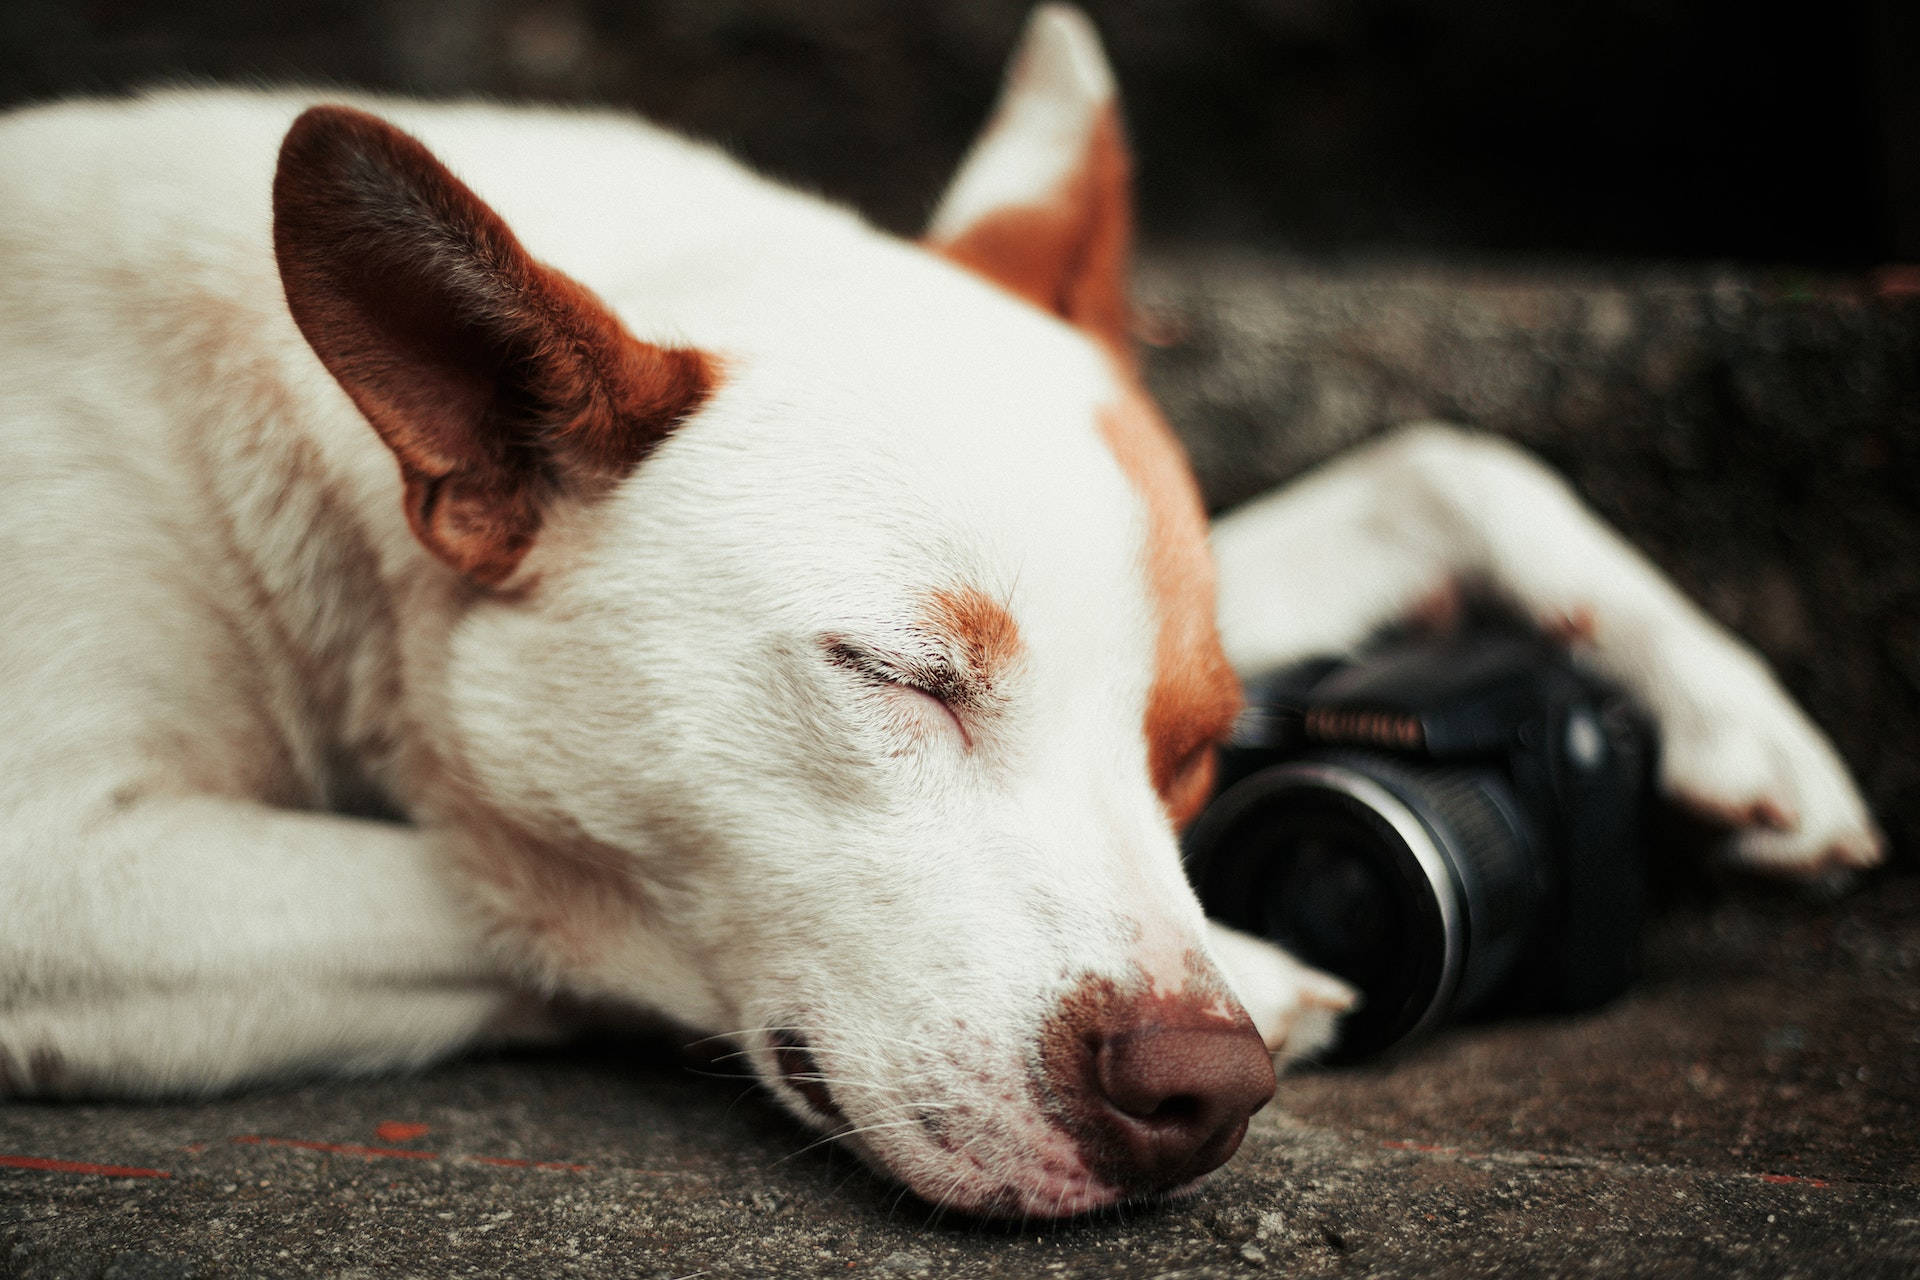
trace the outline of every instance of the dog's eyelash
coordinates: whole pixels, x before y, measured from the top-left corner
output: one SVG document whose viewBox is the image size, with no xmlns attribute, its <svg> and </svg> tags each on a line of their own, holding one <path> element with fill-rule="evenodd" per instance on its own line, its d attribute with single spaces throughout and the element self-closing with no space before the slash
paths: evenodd
<svg viewBox="0 0 1920 1280">
<path fill-rule="evenodd" d="M 905 687 L 930 696 L 950 707 L 967 706 L 973 699 L 973 686 L 956 668 L 944 663 L 903 656 L 883 656 L 853 642 L 835 639 L 828 642 L 827 651 L 830 662 L 876 683 Z"/>
</svg>

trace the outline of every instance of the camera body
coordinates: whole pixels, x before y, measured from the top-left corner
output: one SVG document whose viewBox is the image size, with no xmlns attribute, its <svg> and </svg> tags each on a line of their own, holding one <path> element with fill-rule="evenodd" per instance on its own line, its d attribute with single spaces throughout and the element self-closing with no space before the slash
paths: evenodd
<svg viewBox="0 0 1920 1280">
<path fill-rule="evenodd" d="M 1651 729 L 1625 699 L 1538 635 L 1482 626 L 1447 636 L 1387 643 L 1355 660 L 1318 660 L 1295 665 L 1256 683 L 1223 757 L 1217 794 L 1186 835 L 1187 868 L 1209 913 L 1353 984 L 1362 1004 L 1344 1019 L 1332 1060 L 1364 1058 L 1415 1038 L 1450 1018 L 1590 1008 L 1620 993 L 1634 977 L 1646 894 L 1644 832 L 1655 750 Z"/>
</svg>

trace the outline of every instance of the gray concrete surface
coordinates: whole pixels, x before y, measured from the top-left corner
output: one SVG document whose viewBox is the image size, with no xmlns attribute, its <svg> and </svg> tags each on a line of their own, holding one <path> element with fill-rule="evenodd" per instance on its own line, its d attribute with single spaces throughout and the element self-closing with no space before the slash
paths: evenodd
<svg viewBox="0 0 1920 1280">
<path fill-rule="evenodd" d="M 1190 1201 L 1065 1225 L 992 1226 L 940 1217 L 787 1123 L 741 1079 L 710 1077 L 645 1045 L 456 1063 L 416 1078 L 311 1083 L 193 1105 L 0 1106 L 0 1277 L 503 1276 L 884 1276 L 1915 1275 L 1920 1266 L 1920 891 L 1913 855 L 1920 786 L 1920 306 L 1900 275 L 1868 280 L 1760 272 L 1555 273 L 1396 267 L 1334 269 L 1211 254 L 1161 259 L 1145 273 L 1155 383 L 1189 438 L 1215 503 L 1233 502 L 1401 419 L 1434 414 L 1482 422 L 1536 447 L 1721 617 L 1753 636 L 1858 767 L 1896 843 L 1896 868 L 1837 901 L 1803 898 L 1716 876 L 1671 876 L 1640 987 L 1596 1016 L 1456 1029 L 1396 1063 L 1291 1076 L 1234 1161 Z"/>
</svg>

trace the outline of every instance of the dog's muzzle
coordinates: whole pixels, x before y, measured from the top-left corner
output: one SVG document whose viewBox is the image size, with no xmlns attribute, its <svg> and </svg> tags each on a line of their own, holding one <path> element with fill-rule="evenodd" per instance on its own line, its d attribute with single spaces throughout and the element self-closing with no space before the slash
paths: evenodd
<svg viewBox="0 0 1920 1280">
<path fill-rule="evenodd" d="M 844 1107 L 831 1068 L 837 1055 L 789 1028 L 768 1031 L 770 1081 L 786 1088 L 815 1122 L 845 1138 L 862 1157 L 946 1205 L 991 1215 L 1067 1216 L 1111 1204 L 1181 1190 L 1224 1163 L 1238 1149 L 1252 1115 L 1269 1101 L 1277 1087 L 1271 1059 L 1247 1014 L 1213 982 L 1165 995 L 1143 982 L 1124 989 L 1109 979 L 1088 976 L 1052 1005 L 1026 1055 L 1027 1097 L 995 1090 L 971 1097 L 964 1094 L 916 1106 L 876 1144 L 866 1136 L 873 1117 Z M 985 1072 L 969 1072 L 983 1084 L 991 1078 Z"/>
</svg>

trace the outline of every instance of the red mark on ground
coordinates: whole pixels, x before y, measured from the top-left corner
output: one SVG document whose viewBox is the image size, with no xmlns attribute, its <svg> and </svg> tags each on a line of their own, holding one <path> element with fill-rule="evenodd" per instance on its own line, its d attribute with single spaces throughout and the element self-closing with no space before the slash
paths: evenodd
<svg viewBox="0 0 1920 1280">
<path fill-rule="evenodd" d="M 108 1165 L 13 1155 L 0 1155 L 0 1166 L 50 1172 L 76 1173 L 112 1177 L 141 1178 L 171 1178 L 171 1172 L 139 1167 Z"/>
<path fill-rule="evenodd" d="M 289 1147 L 370 1158 L 438 1159 L 437 1153 L 427 1151 L 345 1144 L 255 1135 L 244 1135 L 231 1139 L 235 1144 Z"/>
<path fill-rule="evenodd" d="M 410 1141 L 426 1136 L 431 1128 L 425 1123 L 393 1121 L 382 1121 L 375 1129 L 376 1136 L 384 1142 L 403 1142 Z"/>
<path fill-rule="evenodd" d="M 589 1167 L 582 1164 L 548 1161 L 536 1161 L 514 1158 L 479 1156 L 464 1156 L 455 1158 L 465 1161 L 503 1167 L 519 1167 L 577 1172 L 585 1172 Z"/>
<path fill-rule="evenodd" d="M 1815 1178 L 1794 1175 L 1774 1174 L 1762 1174 L 1758 1176 L 1761 1181 L 1771 1183 L 1801 1184 L 1819 1188 L 1824 1188 L 1830 1185 L 1827 1181 Z"/>
</svg>

